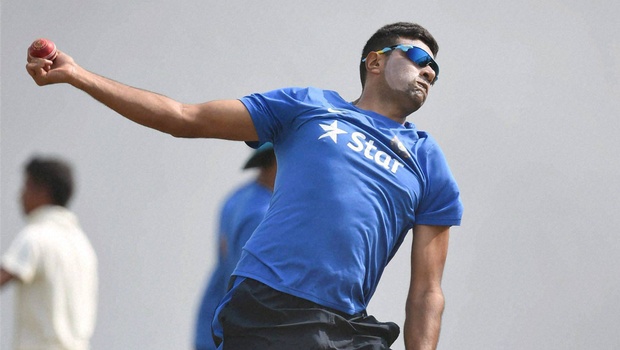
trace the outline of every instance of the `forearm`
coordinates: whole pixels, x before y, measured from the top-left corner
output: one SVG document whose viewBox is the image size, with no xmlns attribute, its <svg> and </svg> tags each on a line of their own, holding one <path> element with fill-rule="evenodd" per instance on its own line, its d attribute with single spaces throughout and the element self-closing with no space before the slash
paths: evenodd
<svg viewBox="0 0 620 350">
<path fill-rule="evenodd" d="M 436 349 L 439 337 L 444 306 L 444 297 L 441 291 L 436 291 L 423 294 L 419 297 L 408 299 L 407 304 L 406 318 L 404 326 L 404 334 L 405 346 L 407 350 L 432 350 Z"/>
<path fill-rule="evenodd" d="M 179 137 L 191 137 L 187 130 L 185 108 L 183 104 L 162 95 L 128 86 L 98 75 L 76 66 L 69 83 L 75 87 L 85 92 L 98 101 L 125 117 L 139 124 Z"/>
</svg>

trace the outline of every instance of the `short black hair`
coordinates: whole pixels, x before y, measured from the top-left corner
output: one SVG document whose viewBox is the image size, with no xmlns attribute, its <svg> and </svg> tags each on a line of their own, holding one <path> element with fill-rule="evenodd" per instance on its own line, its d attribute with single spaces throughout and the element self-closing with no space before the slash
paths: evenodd
<svg viewBox="0 0 620 350">
<path fill-rule="evenodd" d="M 46 158 L 39 156 L 33 156 L 27 163 L 25 167 L 25 172 L 35 184 L 45 187 L 49 192 L 53 204 L 66 207 L 73 193 L 74 188 L 74 184 L 72 172 L 70 165 L 65 161 L 57 158 Z"/>
<path fill-rule="evenodd" d="M 404 38 L 414 40 L 419 40 L 425 43 L 431 50 L 435 57 L 439 49 L 437 42 L 427 29 L 418 24 L 407 22 L 396 22 L 382 27 L 370 37 L 363 49 L 359 66 L 362 88 L 364 87 L 367 73 L 366 71 L 365 62 L 361 62 L 371 52 L 380 50 L 384 48 L 398 44 L 399 38 Z"/>
</svg>

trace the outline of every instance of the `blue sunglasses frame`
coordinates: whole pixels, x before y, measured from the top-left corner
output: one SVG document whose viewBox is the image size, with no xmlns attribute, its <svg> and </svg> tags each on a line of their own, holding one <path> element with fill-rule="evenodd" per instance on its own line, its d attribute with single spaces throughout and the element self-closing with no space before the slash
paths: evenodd
<svg viewBox="0 0 620 350">
<path fill-rule="evenodd" d="M 419 66 L 422 67 L 430 66 L 435 73 L 435 77 L 431 84 L 433 84 L 438 80 L 439 72 L 439 67 L 436 61 L 423 49 L 419 47 L 411 45 L 398 44 L 375 51 L 378 54 L 383 54 L 393 50 L 398 49 L 406 53 L 408 58 Z M 363 58 L 361 62 L 365 62 L 367 58 Z"/>
</svg>

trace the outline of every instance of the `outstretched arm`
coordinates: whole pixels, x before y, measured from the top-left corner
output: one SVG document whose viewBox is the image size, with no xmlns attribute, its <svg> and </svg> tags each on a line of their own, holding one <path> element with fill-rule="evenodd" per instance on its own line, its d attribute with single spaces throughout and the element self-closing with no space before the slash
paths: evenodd
<svg viewBox="0 0 620 350">
<path fill-rule="evenodd" d="M 132 87 L 101 76 L 86 70 L 74 62 L 73 58 L 60 51 L 57 58 L 53 61 L 37 58 L 28 58 L 27 70 L 35 82 L 40 86 L 59 83 L 67 83 L 85 92 L 98 101 L 125 117 L 137 123 L 172 135 L 176 137 L 197 138 L 216 138 L 247 141 L 254 141 L 258 139 L 252 120 L 245 106 L 239 100 L 226 100 L 214 101 L 198 104 L 184 104 L 162 95 Z"/>
<path fill-rule="evenodd" d="M 432 350 L 436 349 L 439 337 L 442 315 L 444 308 L 444 298 L 441 286 L 441 281 L 448 249 L 449 234 L 450 226 L 437 226 L 417 225 L 413 231 L 413 240 L 411 262 L 411 278 L 408 297 L 406 304 L 406 318 L 404 328 L 405 345 L 407 350 Z"/>
</svg>

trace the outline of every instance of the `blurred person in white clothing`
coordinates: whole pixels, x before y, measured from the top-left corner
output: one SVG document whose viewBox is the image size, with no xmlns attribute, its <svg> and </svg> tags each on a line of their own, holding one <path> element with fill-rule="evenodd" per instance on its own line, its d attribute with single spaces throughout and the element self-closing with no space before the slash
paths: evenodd
<svg viewBox="0 0 620 350">
<path fill-rule="evenodd" d="M 54 158 L 33 157 L 26 165 L 24 183 L 21 193 L 21 202 L 27 224 L 17 236 L 2 257 L 0 272 L 0 286 L 4 287 L 11 281 L 15 281 L 16 289 L 15 321 L 13 337 L 14 349 L 53 349 L 82 350 L 89 349 L 89 342 L 95 328 L 98 290 L 97 257 L 89 240 L 80 227 L 77 217 L 67 208 L 74 186 L 71 168 L 65 161 Z"/>
</svg>

